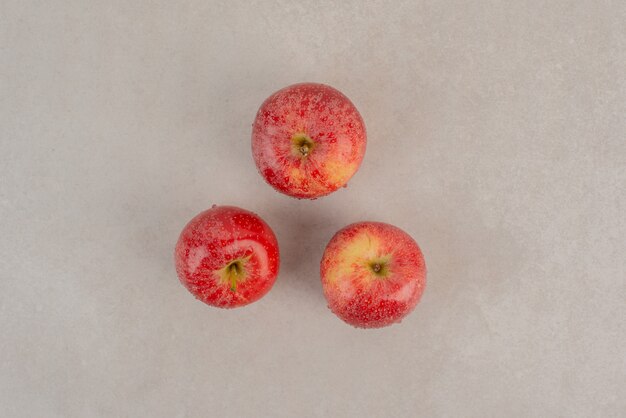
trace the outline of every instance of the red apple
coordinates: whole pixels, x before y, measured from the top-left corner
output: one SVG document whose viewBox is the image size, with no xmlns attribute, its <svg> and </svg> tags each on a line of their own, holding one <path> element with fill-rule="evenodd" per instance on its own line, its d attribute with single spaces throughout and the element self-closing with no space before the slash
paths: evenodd
<svg viewBox="0 0 626 418">
<path fill-rule="evenodd" d="M 258 300 L 270 290 L 274 283 L 279 270 L 279 250 L 276 238 L 270 227 L 256 214 L 236 207 L 215 205 L 210 209 L 206 210 L 195 217 L 187 224 L 181 233 L 175 249 L 176 270 L 181 283 L 198 299 L 210 305 L 222 308 L 231 308 L 243 306 Z"/>
<path fill-rule="evenodd" d="M 330 193 L 345 185 L 358 169 L 365 153 L 366 145 L 366 135 L 365 126 L 359 112 L 349 99 L 337 90 L 327 85 L 311 83 L 302 83 L 287 87 L 271 95 L 260 107 L 253 125 L 252 138 L 252 146 L 253 156 L 259 171 L 268 183 L 277 190 L 292 197 L 313 199 Z"/>
<path fill-rule="evenodd" d="M 390 325 L 399 321 L 413 310 L 422 295 L 426 282 L 426 267 L 422 253 L 418 245 L 407 233 L 392 225 L 376 222 L 360 222 L 348 226 L 336 233 L 327 246 L 321 262 L 321 278 L 325 295 L 331 310 L 342 320 L 356 327 L 365 328 L 376 328 Z"/>
</svg>

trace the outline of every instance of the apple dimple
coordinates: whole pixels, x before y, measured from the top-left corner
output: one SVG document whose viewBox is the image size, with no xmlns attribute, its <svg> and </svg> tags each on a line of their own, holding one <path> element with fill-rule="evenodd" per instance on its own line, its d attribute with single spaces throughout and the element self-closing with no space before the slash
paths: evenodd
<svg viewBox="0 0 626 418">
<path fill-rule="evenodd" d="M 316 145 L 314 141 L 304 132 L 299 132 L 295 134 L 291 137 L 293 155 L 297 157 L 301 157 L 303 159 L 308 156 L 312 153 Z"/>
</svg>

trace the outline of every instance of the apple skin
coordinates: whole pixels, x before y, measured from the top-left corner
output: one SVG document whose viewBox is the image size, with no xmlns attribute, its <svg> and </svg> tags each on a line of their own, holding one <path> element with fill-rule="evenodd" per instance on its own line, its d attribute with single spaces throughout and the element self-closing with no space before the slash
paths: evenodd
<svg viewBox="0 0 626 418">
<path fill-rule="evenodd" d="M 324 84 L 308 83 L 300 83 L 283 88 L 270 96 L 261 106 L 257 113 L 252 132 L 252 151 L 255 162 L 260 173 L 268 183 L 278 191 L 293 197 L 313 199 L 329 194 L 341 187 L 346 186 L 348 181 L 358 169 L 364 156 L 366 147 L 366 132 L 364 123 L 357 109 L 347 97 L 337 90 Z"/>
<path fill-rule="evenodd" d="M 182 231 L 175 249 L 175 263 L 178 276 L 181 282 L 196 298 L 209 305 L 221 308 L 232 308 L 244 306 L 258 300 L 270 290 L 274 283 L 278 274 L 280 259 L 277 240 L 271 228 L 257 215 L 249 211 L 231 206 L 215 206 L 200 213 L 189 222 Z"/>
<path fill-rule="evenodd" d="M 347 323 L 360 328 L 377 328 L 387 326 L 398 322 L 412 311 L 420 299 L 426 284 L 426 267 L 423 255 L 417 243 L 404 231 L 392 225 L 378 222 L 360 222 L 349 225 L 337 232 L 326 247 L 320 266 L 323 289 L 330 308 L 338 317 Z"/>
</svg>

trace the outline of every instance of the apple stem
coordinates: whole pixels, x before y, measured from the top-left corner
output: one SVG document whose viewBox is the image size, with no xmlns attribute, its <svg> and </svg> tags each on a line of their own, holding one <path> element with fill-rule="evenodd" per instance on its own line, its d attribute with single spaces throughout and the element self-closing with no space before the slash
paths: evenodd
<svg viewBox="0 0 626 418">
<path fill-rule="evenodd" d="M 306 144 L 302 144 L 300 148 L 300 152 L 303 156 L 307 156 L 309 152 L 309 148 Z"/>
<path fill-rule="evenodd" d="M 379 263 L 375 263 L 372 267 L 373 271 L 376 273 L 380 272 L 382 267 L 381 266 Z"/>
<path fill-rule="evenodd" d="M 229 266 L 229 274 L 230 290 L 234 292 L 237 288 L 237 277 L 239 273 L 240 266 L 238 262 L 235 262 Z"/>
</svg>

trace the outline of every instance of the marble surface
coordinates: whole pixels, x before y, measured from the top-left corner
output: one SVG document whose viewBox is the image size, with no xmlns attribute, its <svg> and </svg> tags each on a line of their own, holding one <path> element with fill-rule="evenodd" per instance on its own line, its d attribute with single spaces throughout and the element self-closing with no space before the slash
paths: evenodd
<svg viewBox="0 0 626 418">
<path fill-rule="evenodd" d="M 0 416 L 9 417 L 626 417 L 626 4 L 622 1 L 196 1 L 60 1 L 2 0 L 0 4 Z M 345 92 L 361 110 L 370 137 L 364 164 L 346 189 L 314 202 L 292 200 L 273 191 L 256 172 L 250 152 L 250 127 L 258 105 L 273 91 L 297 81 L 325 82 Z M 317 269 L 325 245 L 337 229 L 358 220 L 379 220 L 401 226 L 421 244 L 429 270 L 427 290 L 417 310 L 400 325 L 372 331 L 355 330 L 335 318 L 325 305 Z M 283 253 L 280 277 L 272 291 L 258 303 L 236 311 L 215 310 L 195 301 L 177 281 L 172 260 L 173 245 L 187 220 L 213 203 L 237 205 L 258 212 L 275 230 Z"/>
</svg>

